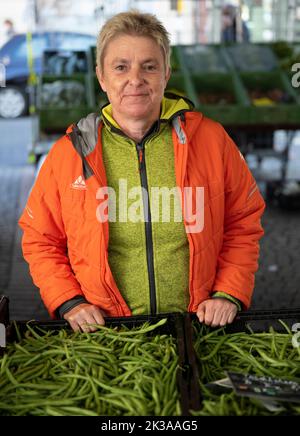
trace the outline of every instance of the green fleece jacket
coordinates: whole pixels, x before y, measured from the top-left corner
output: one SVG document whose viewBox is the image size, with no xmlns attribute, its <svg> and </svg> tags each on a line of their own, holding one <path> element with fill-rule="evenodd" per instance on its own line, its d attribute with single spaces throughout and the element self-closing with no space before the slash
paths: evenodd
<svg viewBox="0 0 300 436">
<path fill-rule="evenodd" d="M 186 311 L 189 301 L 189 246 L 179 205 L 176 187 L 173 146 L 171 132 L 171 118 L 180 111 L 189 110 L 189 104 L 182 99 L 169 99 L 165 97 L 162 102 L 160 119 L 144 139 L 144 154 L 151 214 L 154 270 L 157 312 Z M 116 194 L 115 205 L 110 204 L 109 234 L 109 251 L 108 256 L 109 264 L 118 287 L 134 315 L 150 313 L 150 293 L 144 213 L 146 209 L 142 200 L 141 186 L 140 161 L 135 142 L 125 135 L 112 117 L 110 104 L 101 110 L 105 128 L 102 129 L 103 158 L 107 177 L 107 186 L 113 188 Z M 168 189 L 173 189 L 171 196 L 163 196 L 169 193 Z M 160 195 L 160 188 L 164 188 L 164 194 Z"/>
</svg>

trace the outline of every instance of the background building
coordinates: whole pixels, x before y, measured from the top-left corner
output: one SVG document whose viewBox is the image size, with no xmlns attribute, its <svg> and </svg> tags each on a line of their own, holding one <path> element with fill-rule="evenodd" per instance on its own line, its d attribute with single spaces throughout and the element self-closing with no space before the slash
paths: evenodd
<svg viewBox="0 0 300 436">
<path fill-rule="evenodd" d="M 56 30 L 77 31 L 96 35 L 99 29 L 108 18 L 119 12 L 133 8 L 156 14 L 168 29 L 171 35 L 171 44 L 218 43 L 221 39 L 222 17 L 222 9 L 227 3 L 237 7 L 238 15 L 247 25 L 253 42 L 281 40 L 292 41 L 300 41 L 300 0 L 87 0 L 83 1 L 79 0 L 12 0 L 8 2 L 1 0 L 5 7 L 0 8 L 0 46 L 5 40 L 4 20 L 9 19 L 13 22 L 16 32 L 21 32 L 39 30 Z"/>
</svg>

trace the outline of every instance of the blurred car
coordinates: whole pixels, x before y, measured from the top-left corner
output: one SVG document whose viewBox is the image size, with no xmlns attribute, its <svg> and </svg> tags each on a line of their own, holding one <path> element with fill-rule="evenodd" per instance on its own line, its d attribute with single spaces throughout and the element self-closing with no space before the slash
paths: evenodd
<svg viewBox="0 0 300 436">
<path fill-rule="evenodd" d="M 26 38 L 26 34 L 19 34 L 14 36 L 5 44 L 0 48 L 0 61 L 5 67 L 5 72 L 6 86 L 0 89 L 0 117 L 9 118 L 16 118 L 28 112 L 29 96 L 28 82 L 29 72 L 27 53 L 28 50 Z M 45 50 L 59 49 L 60 50 L 88 50 L 90 46 L 95 45 L 96 39 L 94 35 L 83 34 L 72 32 L 39 32 L 37 33 L 32 33 L 32 48 L 34 63 L 34 70 L 37 75 L 41 75 L 42 65 L 42 55 Z"/>
</svg>

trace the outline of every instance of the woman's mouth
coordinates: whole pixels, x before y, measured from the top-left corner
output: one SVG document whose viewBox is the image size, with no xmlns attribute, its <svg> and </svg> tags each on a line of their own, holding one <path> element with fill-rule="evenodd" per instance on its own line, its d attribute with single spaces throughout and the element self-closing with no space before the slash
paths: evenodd
<svg viewBox="0 0 300 436">
<path fill-rule="evenodd" d="M 126 94 L 125 97 L 144 97 L 148 95 L 149 94 L 143 93 L 139 93 L 137 94 Z"/>
</svg>

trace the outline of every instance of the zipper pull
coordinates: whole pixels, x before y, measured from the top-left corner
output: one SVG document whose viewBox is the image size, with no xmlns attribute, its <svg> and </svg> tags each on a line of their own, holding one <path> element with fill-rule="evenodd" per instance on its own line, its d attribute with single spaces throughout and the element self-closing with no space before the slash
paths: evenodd
<svg viewBox="0 0 300 436">
<path fill-rule="evenodd" d="M 143 151 L 141 148 L 139 151 L 139 158 L 140 166 L 142 164 L 143 156 Z"/>
<path fill-rule="evenodd" d="M 137 150 L 139 163 L 140 172 L 142 169 L 143 164 L 144 152 L 143 147 L 139 145 L 136 146 Z"/>
</svg>

